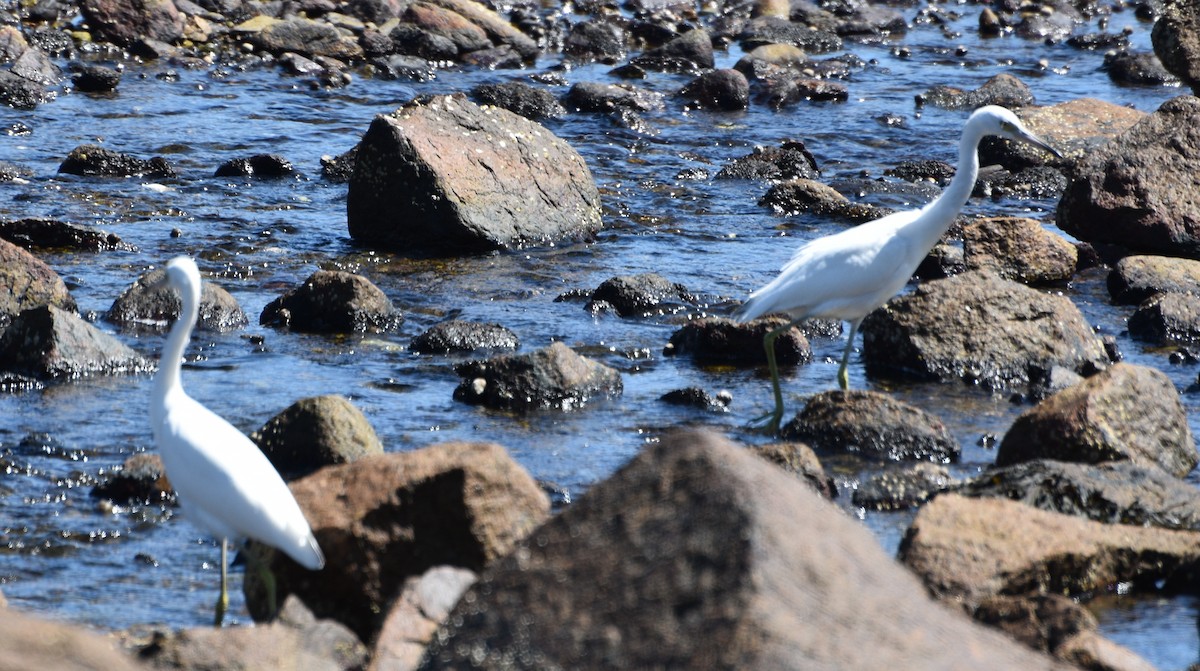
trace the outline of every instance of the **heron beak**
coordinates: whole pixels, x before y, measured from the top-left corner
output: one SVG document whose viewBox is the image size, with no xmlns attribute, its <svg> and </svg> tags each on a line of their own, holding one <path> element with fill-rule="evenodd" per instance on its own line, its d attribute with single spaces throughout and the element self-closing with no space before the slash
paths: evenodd
<svg viewBox="0 0 1200 671">
<path fill-rule="evenodd" d="M 1040 148 L 1050 153 L 1060 159 L 1064 158 L 1060 152 L 1043 140 L 1027 130 L 1021 129 L 1018 134 L 1020 139 L 1027 143 Z"/>
</svg>

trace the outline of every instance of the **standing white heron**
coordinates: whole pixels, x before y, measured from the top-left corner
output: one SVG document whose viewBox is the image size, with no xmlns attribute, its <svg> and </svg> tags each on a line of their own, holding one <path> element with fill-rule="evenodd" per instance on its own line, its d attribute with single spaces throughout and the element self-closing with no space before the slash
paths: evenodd
<svg viewBox="0 0 1200 671">
<path fill-rule="evenodd" d="M 772 313 L 785 313 L 791 321 L 765 334 L 764 341 L 775 401 L 774 411 L 763 417 L 771 434 L 778 432 L 783 413 L 783 402 L 773 343 L 779 335 L 807 318 L 835 319 L 849 322 L 850 330 L 836 378 L 843 391 L 849 387 L 847 367 L 857 329 L 866 315 L 884 304 L 904 287 L 921 261 L 944 234 L 972 193 L 979 169 L 977 147 L 983 136 L 994 135 L 1035 145 L 1060 157 L 1059 153 L 1024 127 L 1016 115 L 1001 106 L 984 106 L 973 112 L 965 123 L 959 146 L 959 159 L 956 174 L 940 196 L 920 209 L 898 212 L 801 245 L 772 282 L 752 293 L 736 314 L 737 321 L 745 322 Z"/>
<path fill-rule="evenodd" d="M 201 278 L 195 262 L 189 257 L 175 257 L 166 266 L 166 284 L 181 295 L 182 309 L 167 338 L 154 382 L 150 407 L 151 426 L 167 475 L 185 512 L 197 525 L 219 540 L 221 548 L 221 583 L 214 624 L 220 626 L 228 606 L 227 581 L 227 553 L 230 542 L 236 545 L 250 538 L 279 549 L 303 566 L 313 571 L 324 567 L 324 557 L 299 506 L 276 469 L 258 447 L 231 424 L 186 394 L 181 384 L 181 360 L 197 320 L 201 291 Z M 266 573 L 269 608 L 275 609 L 273 577 Z"/>
</svg>

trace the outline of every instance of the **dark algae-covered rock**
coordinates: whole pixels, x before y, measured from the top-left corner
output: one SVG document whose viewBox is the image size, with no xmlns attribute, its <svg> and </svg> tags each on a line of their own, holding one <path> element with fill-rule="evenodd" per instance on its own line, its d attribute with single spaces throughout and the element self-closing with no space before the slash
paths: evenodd
<svg viewBox="0 0 1200 671">
<path fill-rule="evenodd" d="M 325 333 L 381 332 L 395 330 L 403 320 L 403 316 L 382 291 L 365 277 L 348 272 L 319 270 L 309 277 L 303 284 L 268 304 L 260 316 L 260 323 L 302 332 Z"/>
<path fill-rule="evenodd" d="M 347 463 L 368 455 L 383 453 L 383 447 L 373 428 L 362 412 L 342 395 L 326 395 L 301 399 L 276 415 L 250 437 L 280 472 L 289 476 L 306 475 L 325 465 Z"/>
<path fill-rule="evenodd" d="M 511 354 L 456 365 L 455 372 L 463 379 L 454 392 L 454 398 L 461 401 L 505 410 L 522 411 L 549 409 L 569 411 L 579 409 L 599 398 L 618 396 L 624 391 L 620 373 L 616 370 L 578 354 L 561 342 L 555 342 L 546 348 L 524 355 Z"/>
<path fill-rule="evenodd" d="M 132 285 L 123 291 L 115 300 L 105 316 L 107 320 L 127 328 L 164 332 L 179 315 L 182 306 L 178 294 L 165 285 L 165 270 L 160 267 L 145 273 Z M 219 332 L 239 329 L 247 325 L 248 318 L 236 300 L 224 289 L 209 280 L 202 284 L 197 328 Z"/>
<path fill-rule="evenodd" d="M 875 460 L 927 460 L 942 462 L 957 460 L 961 450 L 942 422 L 925 411 L 877 392 L 852 390 L 825 392 L 812 397 L 794 419 L 783 427 L 782 436 L 787 439 L 803 441 L 822 454 L 849 454 Z"/>
</svg>

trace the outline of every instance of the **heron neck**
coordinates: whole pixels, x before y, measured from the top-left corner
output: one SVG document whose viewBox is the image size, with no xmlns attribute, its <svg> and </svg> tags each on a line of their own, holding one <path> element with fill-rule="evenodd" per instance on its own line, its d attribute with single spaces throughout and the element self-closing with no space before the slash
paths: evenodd
<svg viewBox="0 0 1200 671">
<path fill-rule="evenodd" d="M 191 333 L 197 323 L 200 292 L 199 286 L 182 288 L 180 292 L 182 305 L 180 314 L 172 326 L 165 342 L 159 364 L 159 368 L 154 380 L 154 402 L 152 408 L 156 421 L 161 419 L 161 413 L 167 397 L 175 393 L 182 393 L 181 376 L 181 364 Z"/>
<path fill-rule="evenodd" d="M 954 177 L 938 198 L 926 206 L 925 215 L 919 219 L 927 223 L 924 238 L 927 243 L 924 248 L 930 248 L 940 240 L 972 193 L 979 171 L 979 163 L 977 150 L 982 134 L 969 122 L 964 129 L 959 146 L 959 157 L 958 164 Z"/>
</svg>

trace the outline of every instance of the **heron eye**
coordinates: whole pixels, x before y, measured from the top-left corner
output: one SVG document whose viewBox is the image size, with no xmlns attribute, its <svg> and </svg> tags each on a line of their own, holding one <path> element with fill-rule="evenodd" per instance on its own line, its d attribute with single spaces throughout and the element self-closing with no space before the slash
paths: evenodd
<svg viewBox="0 0 1200 671">
<path fill-rule="evenodd" d="M 1001 121 L 1000 124 L 1002 130 L 1006 132 L 1012 133 L 1016 132 L 1016 125 L 1008 121 Z"/>
</svg>

